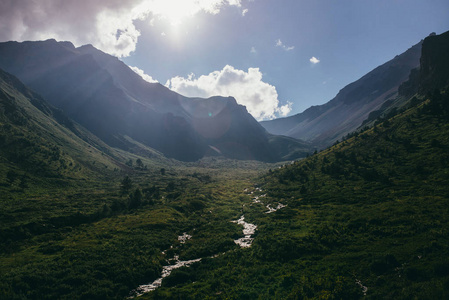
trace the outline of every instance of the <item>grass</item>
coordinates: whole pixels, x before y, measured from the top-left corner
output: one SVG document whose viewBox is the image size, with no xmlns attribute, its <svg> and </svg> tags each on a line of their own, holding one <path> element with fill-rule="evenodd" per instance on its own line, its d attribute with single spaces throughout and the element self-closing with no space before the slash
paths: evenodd
<svg viewBox="0 0 449 300">
<path fill-rule="evenodd" d="M 203 258 L 201 262 L 176 270 L 162 282 L 162 287 L 141 297 L 145 299 L 356 299 L 364 297 L 371 299 L 443 299 L 449 297 L 449 202 L 449 126 L 447 93 L 438 94 L 403 112 L 304 160 L 286 164 L 268 164 L 211 157 L 192 163 L 180 163 L 151 152 L 151 159 L 109 148 L 86 133 L 63 126 L 49 117 L 53 112 L 36 111 L 21 94 L 2 86 L 9 93 L 1 95 L 0 134 L 0 240 L 0 299 L 124 299 L 134 289 L 159 277 L 167 259 L 177 255 L 183 260 Z M 251 248 L 241 248 L 232 241 L 242 236 L 242 227 L 234 223 L 244 213 L 245 220 L 258 226 Z M 266 205 L 275 207 L 279 202 L 287 206 L 268 215 Z M 177 237 L 185 232 L 193 237 L 181 245 Z M 132 187 L 123 186 L 125 175 L 131 179 Z M 263 204 L 252 202 L 257 195 Z M 6 102 L 7 97 L 14 97 L 16 102 Z M 7 103 L 19 103 L 10 108 Z M 136 166 L 139 158 L 143 166 Z"/>
<path fill-rule="evenodd" d="M 444 109 L 434 109 L 431 99 L 337 145 L 302 161 L 287 165 L 261 176 L 257 183 L 263 190 L 258 192 L 264 204 L 280 202 L 288 206 L 272 214 L 266 214 L 263 206 L 246 199 L 245 217 L 258 226 L 253 245 L 248 249 L 235 249 L 223 255 L 179 271 L 179 275 L 173 274 L 178 280 L 176 285 L 167 285 L 141 298 L 146 299 L 334 299 L 443 299 L 449 297 L 449 253 L 448 208 L 449 203 L 447 149 L 449 149 L 447 113 Z"/>
<path fill-rule="evenodd" d="M 231 171 L 187 165 L 167 168 L 164 176 L 158 170 L 136 171 L 130 173 L 133 183 L 133 191 L 137 189 L 144 191 L 142 204 L 136 209 L 128 208 L 128 194 L 122 195 L 120 191 L 121 176 L 112 177 L 108 182 L 93 182 L 75 181 L 63 188 L 33 193 L 31 188 L 15 193 L 12 201 L 2 201 L 2 225 L 4 242 L 0 259 L 1 279 L 0 290 L 3 298 L 55 298 L 62 299 L 87 298 L 122 298 L 139 285 L 150 282 L 158 277 L 166 257 L 161 252 L 179 243 L 176 238 L 184 232 L 188 232 L 194 236 L 177 252 L 182 259 L 205 257 L 237 248 L 232 238 L 241 234 L 241 227 L 229 221 L 240 216 L 242 204 L 249 199 L 244 193 L 244 189 L 253 185 L 251 180 L 259 174 L 261 166 L 254 162 L 245 162 L 250 168 Z M 152 195 L 147 190 L 158 190 Z M 209 164 L 205 161 L 197 164 Z M 230 165 L 239 163 L 230 161 Z"/>
</svg>

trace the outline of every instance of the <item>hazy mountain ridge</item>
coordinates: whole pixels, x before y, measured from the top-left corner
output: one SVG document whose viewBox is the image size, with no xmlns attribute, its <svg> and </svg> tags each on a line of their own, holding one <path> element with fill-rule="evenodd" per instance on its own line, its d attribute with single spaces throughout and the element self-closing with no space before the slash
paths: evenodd
<svg viewBox="0 0 449 300">
<path fill-rule="evenodd" d="M 296 261 L 300 269 L 291 278 L 291 282 L 299 282 L 307 272 L 311 278 L 316 278 L 316 274 L 305 261 L 314 261 L 311 265 L 319 264 L 319 270 L 327 269 L 324 281 L 335 282 L 338 275 L 341 281 L 356 282 L 360 290 L 350 296 L 351 284 L 342 289 L 327 288 L 331 297 L 342 299 L 366 298 L 371 299 L 446 299 L 449 294 L 448 250 L 449 243 L 447 207 L 449 199 L 448 187 L 449 157 L 449 68 L 440 67 L 447 58 L 449 51 L 449 34 L 438 35 L 424 39 L 420 69 L 415 72 L 418 93 L 409 95 L 408 107 L 380 120 L 374 126 L 353 134 L 350 138 L 306 159 L 273 171 L 262 178 L 261 188 L 269 199 L 284 199 L 288 209 L 281 211 L 276 221 L 285 217 L 284 225 L 275 229 L 269 226 L 269 233 L 259 234 L 254 245 L 254 253 L 259 253 L 262 260 L 279 262 L 284 257 L 290 257 L 284 268 Z M 319 283 L 309 289 L 298 289 L 289 295 L 299 298 L 322 292 L 322 276 Z M 304 228 L 311 224 L 304 221 L 306 215 L 316 217 L 319 225 L 304 235 Z M 291 223 L 296 224 L 295 229 L 291 229 Z"/>
<path fill-rule="evenodd" d="M 105 169 L 111 171 L 120 165 L 111 155 L 118 156 L 115 152 L 94 136 L 69 119 L 62 111 L 53 107 L 38 95 L 26 87 L 16 78 L 0 69 L 0 137 L 2 168 L 6 174 L 7 170 L 20 173 L 24 176 L 33 175 L 41 177 L 56 177 L 81 178 L 92 174 L 92 172 L 103 173 Z"/>
<path fill-rule="evenodd" d="M 0 190 L 5 197 L 0 197 L 0 299 L 125 299 L 137 287 L 160 279 L 165 266 L 179 260 L 203 259 L 187 268 L 174 270 L 155 291 L 143 295 L 141 299 L 275 299 L 449 299 L 449 176 L 449 85 L 438 79 L 449 74 L 448 68 L 424 77 L 421 69 L 413 72 L 419 92 L 406 96 L 404 109 L 378 121 L 374 127 L 364 129 L 332 147 L 287 165 L 269 165 L 254 161 L 235 161 L 211 157 L 195 163 L 174 163 L 127 173 L 113 172 L 114 177 L 104 179 L 84 168 L 73 181 L 59 180 L 52 186 L 36 184 L 27 188 L 17 167 L 21 161 L 8 162 L 11 151 L 4 147 L 5 141 L 18 140 L 26 146 L 31 142 L 44 150 L 29 152 L 46 154 L 21 163 L 48 165 L 55 176 L 64 176 L 62 164 L 70 165 L 70 159 L 77 161 L 79 157 L 67 151 L 83 141 L 53 119 L 54 110 L 35 96 L 27 97 L 28 90 L 9 74 L 0 80 L 0 115 L 1 151 L 9 150 L 0 156 L 0 172 L 14 167 L 18 174 L 0 177 Z M 208 115 L 194 127 L 205 129 L 216 124 L 229 125 L 230 111 L 237 106 L 218 97 L 213 110 L 199 99 L 188 114 Z M 243 217 L 257 227 L 250 248 L 240 248 L 235 240 L 248 234 L 233 221 Z M 449 50 L 446 46 L 441 48 L 437 57 L 431 48 L 421 59 L 429 62 L 429 69 L 434 70 Z M 89 165 L 104 169 L 104 165 L 90 162 L 93 157 L 106 160 L 96 149 L 79 152 Z M 76 143 L 69 142 L 57 152 L 51 148 L 65 140 L 64 136 L 73 137 Z M 203 130 L 203 139 L 211 138 L 221 130 Z M 188 122 L 184 118 L 171 114 L 172 122 Z M 433 46 L 425 39 L 422 50 Z M 275 139 L 285 139 L 279 136 L 268 136 Z M 438 35 L 436 42 L 443 44 Z M 217 119 L 208 125 L 210 118 Z"/>
<path fill-rule="evenodd" d="M 289 117 L 260 122 L 269 133 L 284 135 L 304 140 L 319 148 L 325 148 L 343 136 L 357 129 L 372 111 L 379 109 L 385 102 L 395 97 L 400 84 L 407 80 L 411 70 L 419 66 L 422 41 L 388 62 L 376 68 L 358 80 L 344 87 L 335 98 L 323 105 L 313 106 L 302 113 Z"/>
<path fill-rule="evenodd" d="M 310 299 L 328 298 L 337 299 L 447 299 L 449 294 L 449 251 L 448 212 L 449 132 L 449 85 L 440 79 L 449 73 L 449 69 L 432 74 L 426 81 L 422 69 L 413 72 L 421 79 L 417 83 L 420 93 L 410 95 L 405 108 L 380 120 L 375 125 L 354 133 L 348 139 L 303 160 L 272 170 L 259 178 L 256 190 L 250 192 L 249 207 L 244 208 L 245 217 L 257 226 L 257 234 L 251 247 L 238 253 L 215 258 L 173 273 L 156 291 L 144 295 L 142 299 L 177 299 L 189 294 L 204 298 L 216 294 L 217 298 Z M 276 205 L 282 203 L 284 207 L 275 212 L 259 211 L 260 203 Z M 422 61 L 431 61 L 439 65 L 440 59 L 433 54 L 431 59 L 424 54 Z M 422 47 L 432 53 L 432 46 L 426 38 Z M 448 52 L 449 48 L 439 46 L 441 55 Z M 433 70 L 438 66 L 430 64 L 429 68 Z"/>
<path fill-rule="evenodd" d="M 0 44 L 0 66 L 15 75 L 53 104 L 110 145 L 127 150 L 133 149 L 137 146 L 131 143 L 127 136 L 138 142 L 154 148 L 162 152 L 167 156 L 186 161 L 196 160 L 206 155 L 223 155 L 231 158 L 276 161 L 282 160 L 285 155 L 277 154 L 271 143 L 276 143 L 243 107 L 237 104 L 234 98 L 214 97 L 210 99 L 188 98 L 180 95 L 157 83 L 148 83 L 118 59 L 102 52 L 89 45 L 76 48 L 70 43 L 48 40 L 41 42 L 9 42 Z M 305 155 L 310 149 L 307 143 L 290 140 L 294 149 L 290 156 L 297 158 Z M 204 134 L 204 129 L 215 128 L 221 135 Z"/>
</svg>

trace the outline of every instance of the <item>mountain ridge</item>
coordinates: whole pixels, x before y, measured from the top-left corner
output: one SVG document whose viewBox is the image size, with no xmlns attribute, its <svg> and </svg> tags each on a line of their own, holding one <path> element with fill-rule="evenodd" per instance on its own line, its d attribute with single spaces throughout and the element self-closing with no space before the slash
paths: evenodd
<svg viewBox="0 0 449 300">
<path fill-rule="evenodd" d="M 2 159 L 1 168 L 6 172 L 21 173 L 25 176 L 32 176 L 56 178 L 85 178 L 89 176 L 105 176 L 115 168 L 120 169 L 122 164 L 118 161 L 123 159 L 100 140 L 71 120 L 60 110 L 50 105 L 39 95 L 30 90 L 14 76 L 0 69 L 0 155 Z"/>
<path fill-rule="evenodd" d="M 357 129 L 368 116 L 370 112 L 376 110 L 384 103 L 396 95 L 400 84 L 408 79 L 410 71 L 418 66 L 421 52 L 421 41 L 393 59 L 379 66 L 355 81 L 342 88 L 334 98 L 323 105 L 313 106 L 298 114 L 289 117 L 260 122 L 269 133 L 284 135 L 308 141 L 316 148 L 325 148 L 343 136 Z"/>
<path fill-rule="evenodd" d="M 271 162 L 282 160 L 286 156 L 276 152 L 278 139 L 269 139 L 269 135 L 235 99 L 227 97 L 212 97 L 208 99 L 194 98 L 187 98 L 172 91 L 158 83 L 148 83 L 117 58 L 104 53 L 90 45 L 75 48 L 70 42 L 58 42 L 53 40 L 34 42 L 14 42 L 0 43 L 0 67 L 13 74 L 39 93 L 53 105 L 61 109 L 71 117 L 111 146 L 127 150 L 136 148 L 125 136 L 156 149 L 169 157 L 185 161 L 194 161 L 208 155 L 223 155 L 230 158 L 249 159 Z M 304 157 L 310 150 L 308 144 L 300 141 L 287 140 L 295 150 L 287 156 L 297 158 Z M 196 126 L 204 123 L 222 132 L 221 136 L 203 136 L 205 126 Z"/>
</svg>

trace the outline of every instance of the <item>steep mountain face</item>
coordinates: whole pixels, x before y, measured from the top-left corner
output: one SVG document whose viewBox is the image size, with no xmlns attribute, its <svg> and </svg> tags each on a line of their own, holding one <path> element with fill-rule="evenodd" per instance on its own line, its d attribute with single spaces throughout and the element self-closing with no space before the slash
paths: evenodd
<svg viewBox="0 0 449 300">
<path fill-rule="evenodd" d="M 242 159 L 254 159 L 264 161 L 274 161 L 282 159 L 283 154 L 277 153 L 265 129 L 259 125 L 249 113 L 232 98 L 214 97 L 210 99 L 198 99 L 184 97 L 157 83 L 148 83 L 118 59 L 102 52 L 89 45 L 76 48 L 70 43 L 48 40 L 41 42 L 14 42 L 0 43 L 0 67 L 13 74 L 57 107 L 63 110 L 71 117 L 110 145 L 127 150 L 134 149 L 139 143 L 155 148 L 167 156 L 186 161 L 196 160 L 206 155 L 224 155 L 228 157 Z M 292 141 L 294 149 L 303 149 L 302 153 L 308 152 L 308 144 Z"/>
<path fill-rule="evenodd" d="M 326 147 L 348 133 L 357 129 L 368 116 L 370 112 L 378 109 L 387 101 L 394 98 L 397 94 L 398 88 L 400 84 L 407 80 L 411 70 L 419 66 L 419 61 L 422 43 L 420 42 L 395 58 L 371 71 L 360 79 L 343 88 L 334 99 L 323 105 L 310 107 L 310 108 L 301 113 L 290 117 L 261 122 L 261 124 L 269 133 L 284 135 L 304 140 L 310 142 L 316 147 Z"/>
<path fill-rule="evenodd" d="M 440 35 L 431 35 L 424 40 L 422 51 L 420 73 L 420 87 L 421 91 L 425 90 L 430 91 L 434 89 L 440 89 L 449 86 L 449 31 L 448 31 Z"/>
<path fill-rule="evenodd" d="M 291 265 L 294 259 L 301 259 L 303 265 L 308 256 L 332 274 L 331 268 L 343 278 L 349 274 L 361 281 L 359 295 L 339 295 L 334 298 L 351 299 L 363 298 L 361 292 L 369 299 L 403 299 L 412 297 L 435 299 L 449 298 L 449 286 L 442 284 L 449 281 L 448 263 L 449 235 L 434 229 L 449 227 L 448 207 L 449 163 L 449 69 L 447 64 L 449 49 L 449 33 L 426 38 L 423 43 L 420 69 L 413 72 L 407 84 L 408 90 L 419 91 L 408 95 L 407 105 L 390 117 L 386 116 L 371 127 L 355 133 L 350 138 L 306 159 L 276 170 L 266 175 L 260 187 L 265 195 L 264 201 L 286 199 L 283 203 L 287 208 L 281 211 L 289 223 L 284 227 L 272 227 L 267 235 L 261 229 L 251 249 L 265 261 L 280 261 L 279 257 L 292 257 L 286 264 Z M 303 213 L 311 207 L 307 215 L 320 216 L 320 227 L 305 233 L 298 239 L 297 228 L 302 228 L 300 221 L 306 219 Z M 307 270 L 300 270 L 298 276 L 307 276 Z M 404 102 L 405 95 L 401 94 L 397 101 Z M 298 298 L 311 295 L 297 293 Z M 291 224 L 298 224 L 292 229 Z"/>
<path fill-rule="evenodd" d="M 60 177 L 80 178 L 97 174 L 104 174 L 106 170 L 112 170 L 121 165 L 114 158 L 113 150 L 77 124 L 72 121 L 60 110 L 55 108 L 46 102 L 43 98 L 27 88 L 15 77 L 0 69 L 0 174 L 9 174 L 8 180 L 12 183 L 19 174 L 23 179 L 29 176 L 62 178 Z"/>
</svg>

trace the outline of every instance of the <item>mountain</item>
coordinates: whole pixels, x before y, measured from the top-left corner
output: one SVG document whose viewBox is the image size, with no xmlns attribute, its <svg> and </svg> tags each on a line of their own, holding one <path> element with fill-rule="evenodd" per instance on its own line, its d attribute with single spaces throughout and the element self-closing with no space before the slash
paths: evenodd
<svg viewBox="0 0 449 300">
<path fill-rule="evenodd" d="M 117 58 L 106 54 L 90 45 L 75 48 L 71 43 L 48 40 L 39 42 L 12 42 L 0 43 L 0 67 L 11 73 L 40 94 L 53 105 L 63 110 L 70 117 L 85 127 L 109 145 L 129 151 L 139 151 L 139 144 L 144 144 L 160 151 L 169 157 L 185 161 L 194 161 L 206 155 L 223 155 L 230 158 L 270 161 L 282 160 L 285 154 L 275 152 L 277 139 L 271 139 L 269 134 L 255 120 L 243 106 L 237 104 L 234 98 L 214 97 L 209 99 L 189 98 L 180 95 L 157 83 L 148 83 Z M 289 143 L 297 157 L 309 152 L 308 144 L 300 141 L 283 139 L 282 143 Z"/>
<path fill-rule="evenodd" d="M 122 165 L 119 161 L 123 159 L 99 139 L 71 120 L 59 109 L 55 108 L 49 104 L 39 95 L 29 89 L 14 76 L 0 69 L 0 174 L 7 176 L 7 180 L 12 184 L 18 178 L 29 178 L 33 177 L 44 178 L 68 178 L 77 179 L 102 176 L 109 170 L 120 169 Z"/>
<path fill-rule="evenodd" d="M 394 99 L 401 83 L 407 80 L 411 70 L 419 66 L 422 41 L 409 49 L 405 52 L 373 70 L 358 80 L 346 86 L 331 100 L 323 105 L 313 106 L 303 112 L 293 116 L 262 122 L 260 123 L 269 133 L 288 136 L 310 142 L 314 147 L 324 148 L 351 132 L 357 129 L 372 111 L 378 110 L 383 104 L 388 105 L 390 100 Z"/>
<path fill-rule="evenodd" d="M 419 103 L 424 100 L 426 96 L 435 99 L 440 99 L 439 92 L 440 89 L 445 89 L 449 84 L 449 60 L 446 54 L 449 50 L 449 31 L 437 36 L 434 32 L 424 40 L 422 47 L 422 54 L 420 60 L 420 66 L 412 70 L 408 80 L 402 83 L 399 87 L 397 97 L 389 101 L 377 110 L 371 112 L 369 116 L 363 123 L 364 126 L 371 126 L 384 120 L 394 115 L 399 111 L 402 111 Z M 439 103 L 436 100 L 432 103 Z"/>
<path fill-rule="evenodd" d="M 114 176 L 102 179 L 93 167 L 111 160 L 85 141 L 88 132 L 55 109 L 8 74 L 0 73 L 0 154 L 0 299 L 124 299 L 135 295 L 144 286 L 157 289 L 141 295 L 141 299 L 449 299 L 449 99 L 448 68 L 439 68 L 447 58 L 449 34 L 424 39 L 421 67 L 413 72 L 393 104 L 400 102 L 406 105 L 334 146 L 306 158 L 278 168 L 255 161 L 234 161 L 212 157 L 193 163 L 175 162 L 165 170 L 153 168 L 126 173 L 113 172 Z M 38 178 L 46 169 L 53 173 L 56 185 L 38 185 L 21 190 L 22 174 L 17 178 L 3 172 L 4 167 L 23 172 L 41 162 L 43 168 L 30 170 Z M 63 161 L 70 168 L 70 162 L 86 161 L 75 175 L 87 180 L 59 180 L 72 172 L 60 167 Z M 19 159 L 14 159 L 14 152 L 30 150 Z M 59 143 L 65 145 L 58 154 L 52 148 Z M 124 182 L 132 183 L 128 190 L 124 190 Z M 235 242 L 248 241 L 244 248 Z M 16 148 L 10 141 L 20 142 Z"/>
<path fill-rule="evenodd" d="M 448 31 L 440 35 L 433 34 L 425 39 L 422 52 L 420 73 L 419 80 L 419 84 L 421 92 L 424 90 L 430 91 L 436 89 L 440 89 L 449 86 L 449 58 L 448 54 L 449 48 L 449 31 Z"/>
<path fill-rule="evenodd" d="M 251 260 L 258 256 L 260 261 L 278 263 L 283 275 L 289 273 L 289 282 L 282 278 L 286 290 L 275 292 L 281 298 L 318 298 L 325 293 L 331 299 L 410 299 L 447 299 L 449 295 L 449 266 L 448 262 L 449 232 L 441 231 L 449 225 L 449 188 L 449 72 L 448 63 L 449 43 L 449 32 L 440 35 L 427 37 L 423 42 L 420 68 L 413 72 L 412 79 L 418 92 L 410 95 L 407 108 L 379 121 L 372 127 L 356 133 L 352 137 L 308 158 L 266 174 L 259 185 L 265 195 L 264 201 L 281 201 L 287 207 L 277 213 L 275 220 L 283 225 L 274 226 L 265 220 L 266 228 L 261 227 L 253 246 Z M 341 283 L 348 282 L 345 288 L 335 288 L 336 281 Z M 296 263 L 294 271 L 290 272 L 288 267 Z M 262 263 L 253 263 L 260 269 Z M 245 270 L 250 274 L 254 274 L 254 270 Z M 312 278 L 319 278 L 315 283 Z"/>
</svg>

